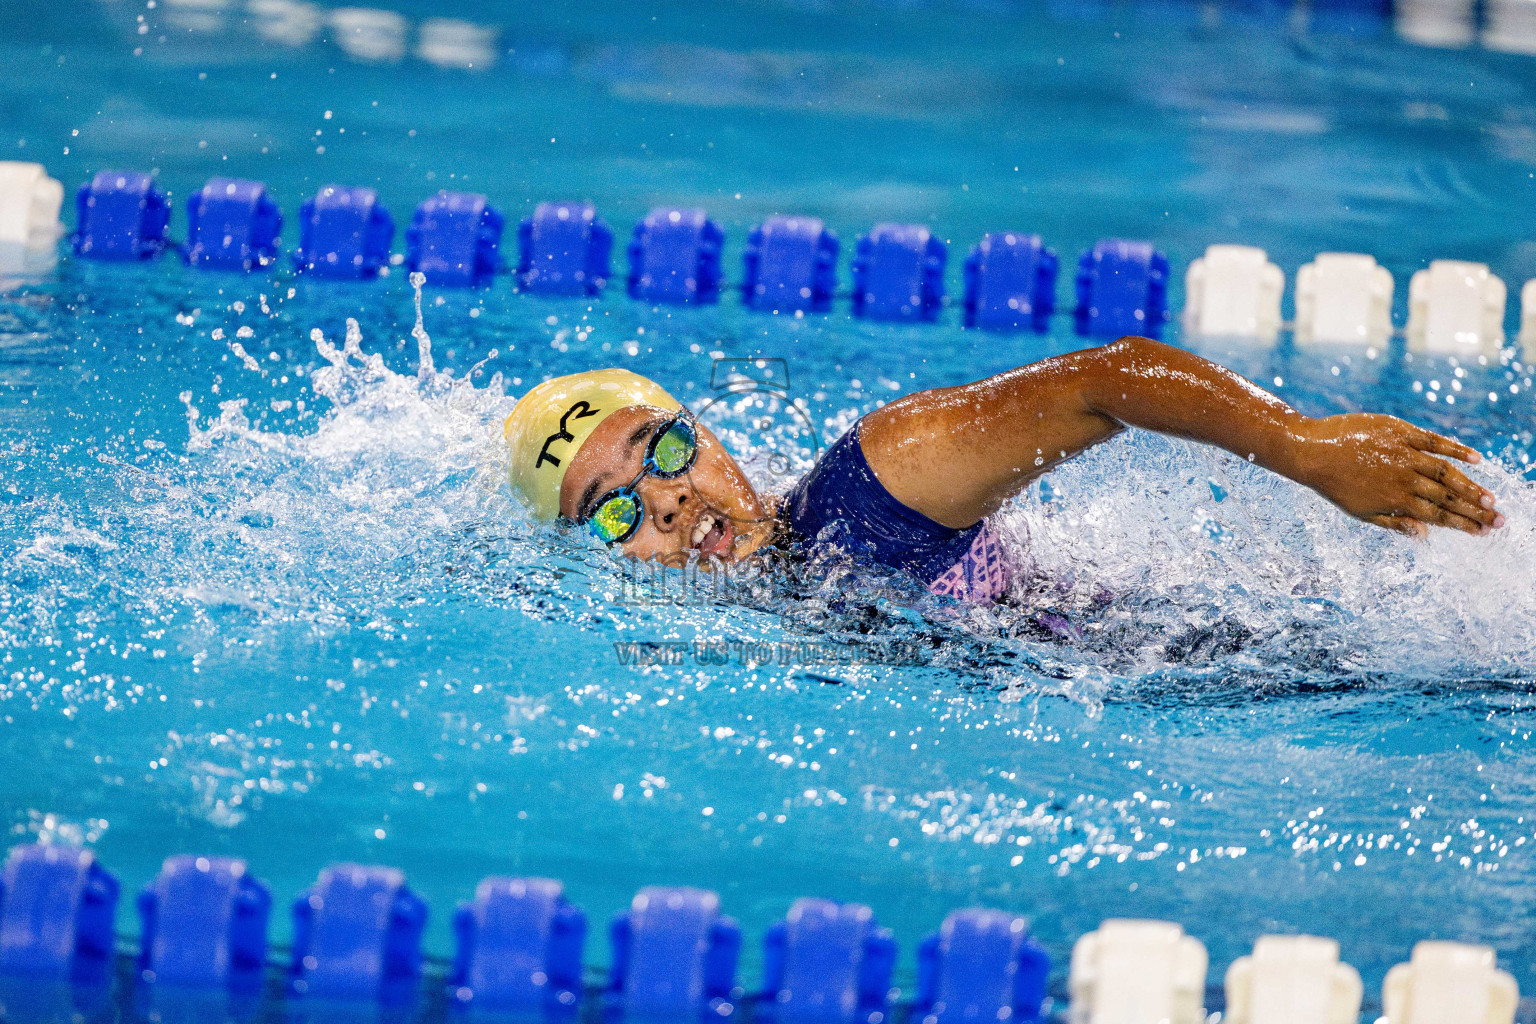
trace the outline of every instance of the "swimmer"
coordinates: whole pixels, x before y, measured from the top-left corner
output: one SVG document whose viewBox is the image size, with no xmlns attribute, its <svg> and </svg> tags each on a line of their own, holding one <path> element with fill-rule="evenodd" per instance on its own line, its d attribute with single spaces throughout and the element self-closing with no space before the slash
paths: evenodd
<svg viewBox="0 0 1536 1024">
<path fill-rule="evenodd" d="M 1222 366 L 1146 338 L 1126 337 L 1112 344 L 1047 359 L 966 385 L 916 392 L 869 413 L 827 449 L 807 475 L 783 498 L 759 493 L 715 435 L 660 386 L 624 369 L 605 369 L 556 378 L 535 387 L 519 401 L 505 423 L 512 486 L 540 520 L 576 523 L 629 557 L 681 566 L 691 559 L 731 563 L 770 546 L 835 546 L 916 576 L 934 592 L 967 600 L 992 600 L 1006 592 L 1005 559 L 985 520 L 1050 469 L 1133 426 L 1216 446 L 1309 487 L 1357 519 L 1422 539 L 1432 525 L 1483 536 L 1505 524 L 1492 495 L 1447 460 L 1479 463 L 1475 449 L 1391 416 L 1361 413 L 1311 418 Z"/>
</svg>

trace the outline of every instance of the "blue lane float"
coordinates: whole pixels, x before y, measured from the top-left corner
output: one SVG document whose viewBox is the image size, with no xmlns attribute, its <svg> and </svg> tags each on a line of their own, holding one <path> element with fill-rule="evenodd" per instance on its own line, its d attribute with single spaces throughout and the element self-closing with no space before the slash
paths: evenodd
<svg viewBox="0 0 1536 1024">
<path fill-rule="evenodd" d="M 1039 235 L 1005 232 L 988 233 L 970 253 L 964 266 L 964 323 L 965 327 L 1001 331 L 1028 329 L 1045 333 L 1054 310 L 1058 263 L 1055 253 L 1044 245 Z"/>
<path fill-rule="evenodd" d="M 150 259 L 158 255 L 167 245 L 165 234 L 171 213 L 167 194 L 159 189 L 152 175 L 132 171 L 106 170 L 98 173 L 76 192 L 77 228 L 70 240 L 76 255 L 89 259 L 126 261 Z"/>
<path fill-rule="evenodd" d="M 482 195 L 442 192 L 420 204 L 406 233 L 406 255 L 390 256 L 395 224 L 372 189 L 328 186 L 302 206 L 297 268 L 322 276 L 351 279 L 373 278 L 393 261 L 430 274 L 436 286 L 484 285 L 502 271 L 500 244 L 504 221 Z M 284 218 L 260 182 L 215 177 L 188 199 L 189 242 L 184 248 L 168 239 L 169 200 L 150 174 L 107 169 L 77 190 L 77 225 L 69 237 L 75 254 L 88 260 L 148 260 L 172 246 L 192 265 L 252 270 L 275 261 Z M 1169 261 L 1151 242 L 1105 238 L 1080 255 L 1075 276 L 1074 326 L 1078 334 L 1105 340 L 1132 334 L 1160 338 L 1167 319 Z M 854 317 L 902 321 L 936 321 L 943 307 L 946 246 L 923 225 L 879 224 L 859 240 L 851 267 Z M 742 303 L 753 310 L 802 313 L 829 311 L 836 287 L 837 238 L 816 218 L 775 216 L 752 228 L 743 257 Z M 1056 255 L 1035 235 L 993 231 L 971 250 L 964 267 L 964 326 L 992 330 L 1047 330 L 1055 309 Z M 642 302 L 714 303 L 721 287 L 720 252 L 724 231 L 701 210 L 660 207 L 636 227 L 630 247 L 629 292 Z M 613 235 L 589 203 L 542 203 L 519 224 L 518 289 L 534 293 L 596 297 L 606 285 Z M 46 171 L 38 164 L 12 162 L 0 177 L 3 206 L 20 214 L 6 238 L 29 254 L 18 269 L 30 276 L 48 273 L 57 262 L 52 243 L 63 229 L 48 206 Z M 1485 335 L 1489 354 L 1502 347 L 1498 304 L 1490 300 Z M 1298 312 L 1296 340 L 1305 342 L 1315 324 Z M 1309 293 L 1307 266 L 1297 280 L 1298 311 Z M 1390 317 L 1383 312 L 1371 331 L 1390 333 Z M 1191 275 L 1208 263 L 1218 246 L 1191 266 Z M 1532 352 L 1535 328 L 1520 335 Z M 1345 301 L 1334 289 L 1328 307 Z M 1390 276 L 1371 287 L 1390 290 Z M 1283 292 L 1282 277 L 1270 292 Z"/>
<path fill-rule="evenodd" d="M 702 1016 L 729 1017 L 735 1009 L 731 1001 L 742 936 L 736 921 L 721 915 L 717 893 L 685 887 L 646 887 L 634 897 L 630 910 L 615 917 L 610 925 L 612 960 L 609 1000 L 610 1009 L 634 1019 L 686 1021 Z"/>
<path fill-rule="evenodd" d="M 556 1013 L 574 1010 L 582 992 L 582 961 L 587 925 L 585 914 L 565 899 L 560 881 L 532 878 L 487 878 L 479 883 L 473 903 L 459 907 L 454 922 L 458 948 L 448 982 L 449 996 L 456 1004 L 491 1010 Z"/>
<path fill-rule="evenodd" d="M 1050 957 L 1030 936 L 1026 919 L 1018 915 L 987 909 L 969 909 L 949 914 L 938 932 L 926 937 L 917 950 L 917 989 L 911 1016 L 912 1024 L 974 1024 L 1001 1021 L 1030 1024 L 1038 1019 L 1047 991 Z"/>
<path fill-rule="evenodd" d="M 889 1018 L 888 994 L 898 948 L 891 931 L 878 927 L 870 907 L 851 903 L 845 904 L 823 899 L 799 899 L 792 906 L 785 920 L 769 926 L 764 937 L 765 1004 L 762 1010 L 781 1022 L 840 1022 L 844 1024 L 881 1024 Z"/>
<path fill-rule="evenodd" d="M 407 268 L 425 274 L 429 283 L 440 286 L 473 287 L 488 284 L 501 269 L 500 247 L 505 221 L 482 194 L 440 192 L 417 207 L 405 234 Z"/>
<path fill-rule="evenodd" d="M 189 196 L 187 202 L 188 234 L 185 258 L 188 265 L 245 271 L 268 265 L 277 258 L 282 224 L 281 213 L 261 182 L 218 177 L 209 180 L 201 190 Z"/>
<path fill-rule="evenodd" d="M 80 848 L 35 844 L 12 848 L 0 876 L 0 973 L 45 978 L 89 986 L 104 983 L 110 974 L 114 952 L 113 924 L 120 887 L 115 877 L 98 864 L 93 854 Z"/>
<path fill-rule="evenodd" d="M 629 268 L 627 287 L 629 296 L 644 302 L 679 304 L 708 304 L 718 301 L 724 233 L 718 223 L 709 218 L 705 210 L 696 208 L 657 207 L 635 226 L 628 248 Z"/>
<path fill-rule="evenodd" d="M 878 224 L 868 234 L 859 238 L 850 269 L 853 283 L 853 313 L 857 317 L 879 320 L 910 321 L 932 321 L 937 319 L 944 297 L 943 277 L 947 255 L 946 246 L 924 225 Z"/>
<path fill-rule="evenodd" d="M 731 1017 L 742 1000 L 765 1019 L 790 1024 L 890 1024 L 895 942 L 866 906 L 802 899 L 764 935 L 764 991 L 748 996 L 735 980 L 742 934 L 712 892 L 687 888 L 644 888 L 611 924 L 612 962 L 607 988 L 582 990 L 581 965 L 585 917 L 565 901 L 558 881 L 493 878 L 484 880 L 455 922 L 460 942 L 452 971 L 444 974 L 453 1020 L 526 1021 L 534 1017 L 570 1023 L 584 993 L 601 1001 L 590 1009 L 630 1021 L 705 1021 Z M 227 966 L 260 961 L 269 896 L 237 860 L 172 856 L 139 901 L 144 920 L 134 1012 L 153 1020 L 319 1019 L 403 1022 L 414 1006 L 423 967 L 420 940 L 428 910 L 395 869 L 341 864 L 327 868 L 294 907 L 294 940 L 287 1007 L 262 1008 L 258 994 L 229 986 Z M 12 849 L 0 873 L 0 993 L 9 1020 L 91 1019 L 109 1006 L 117 882 L 86 850 L 33 843 Z M 918 947 L 916 993 L 906 1006 L 911 1024 L 1040 1023 L 1051 962 L 1018 914 L 971 908 L 953 913 Z M 1138 1000 L 1179 1008 L 1178 1020 L 1203 1020 L 1209 953 L 1175 922 L 1109 919 L 1075 941 L 1067 981 L 1073 1019 Z M 1225 976 L 1226 1010 L 1240 1014 L 1261 985 L 1329 1009 L 1330 1018 L 1356 1019 L 1363 994 L 1357 971 L 1338 959 L 1338 943 L 1317 937 L 1268 935 L 1231 965 Z M 1414 984 L 1464 992 L 1504 1021 L 1514 1020 L 1520 990 L 1489 947 L 1439 941 L 1416 944 L 1411 960 L 1389 971 L 1381 996 L 1389 1007 Z"/>
<path fill-rule="evenodd" d="M 298 269 L 321 277 L 358 280 L 375 277 L 388 262 L 395 229 L 391 215 L 378 201 L 377 193 L 371 188 L 328 185 L 302 204 L 300 218 L 300 242 L 294 257 Z"/>
<path fill-rule="evenodd" d="M 260 989 L 266 967 L 268 924 L 272 900 L 267 886 L 249 874 L 244 860 L 183 855 L 168 858 L 154 882 L 140 893 L 137 904 L 141 920 L 139 971 L 145 982 L 190 988 L 252 992 Z"/>
<path fill-rule="evenodd" d="M 744 276 L 741 288 L 744 305 L 755 310 L 767 312 L 825 312 L 830 311 L 836 288 L 836 266 L 840 242 L 819 218 L 775 216 L 752 228 L 743 256 Z"/>
<path fill-rule="evenodd" d="M 1149 242 L 1117 239 L 1103 239 L 1081 255 L 1077 269 L 1075 327 L 1079 335 L 1102 338 L 1116 338 L 1127 335 L 1141 335 L 1159 339 L 1167 317 L 1167 282 L 1170 273 L 1168 259 Z"/>
<path fill-rule="evenodd" d="M 293 940 L 290 985 L 295 995 L 326 1000 L 367 1000 L 389 1005 L 406 1005 L 414 999 L 421 972 L 422 956 L 420 942 L 427 917 L 427 905 L 406 886 L 404 873 L 396 869 L 342 863 L 323 870 L 316 883 L 293 903 Z"/>
<path fill-rule="evenodd" d="M 610 258 L 613 236 L 611 229 L 598 218 L 593 204 L 576 202 L 539 203 L 531 217 L 523 219 L 519 226 L 519 257 L 517 279 L 520 290 L 537 294 L 577 296 L 595 296 L 601 293 L 610 274 Z"/>
</svg>

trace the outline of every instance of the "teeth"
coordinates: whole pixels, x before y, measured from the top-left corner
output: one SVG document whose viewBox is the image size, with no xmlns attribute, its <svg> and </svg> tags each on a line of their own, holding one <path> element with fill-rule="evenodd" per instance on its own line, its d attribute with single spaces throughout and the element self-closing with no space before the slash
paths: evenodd
<svg viewBox="0 0 1536 1024">
<path fill-rule="evenodd" d="M 715 525 L 716 521 L 710 514 L 702 514 L 695 526 L 691 538 L 691 546 L 697 548 Z"/>
</svg>

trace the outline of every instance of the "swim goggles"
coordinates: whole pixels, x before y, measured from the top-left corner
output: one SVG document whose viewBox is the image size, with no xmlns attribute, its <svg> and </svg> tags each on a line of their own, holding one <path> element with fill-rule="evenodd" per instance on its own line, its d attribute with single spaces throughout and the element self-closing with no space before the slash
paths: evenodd
<svg viewBox="0 0 1536 1024">
<path fill-rule="evenodd" d="M 628 485 L 606 492 L 581 520 L 598 540 L 610 545 L 625 542 L 633 536 L 643 522 L 644 508 L 636 489 L 641 480 L 649 474 L 661 479 L 675 478 L 691 469 L 696 460 L 698 449 L 696 432 L 690 416 L 685 412 L 660 424 L 649 442 L 640 472 Z"/>
</svg>

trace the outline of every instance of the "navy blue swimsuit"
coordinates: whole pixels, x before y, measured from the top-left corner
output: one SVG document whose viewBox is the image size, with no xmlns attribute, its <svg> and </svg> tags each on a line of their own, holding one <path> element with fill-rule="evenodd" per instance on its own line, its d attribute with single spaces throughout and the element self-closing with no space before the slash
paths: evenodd
<svg viewBox="0 0 1536 1024">
<path fill-rule="evenodd" d="M 949 528 L 899 502 L 877 479 L 860 447 L 858 422 L 823 453 L 813 468 L 787 495 L 784 510 L 789 524 L 802 542 L 816 545 L 829 544 L 912 574 L 927 582 L 935 581 L 965 559 L 984 530 L 982 522 L 965 529 Z"/>
</svg>

